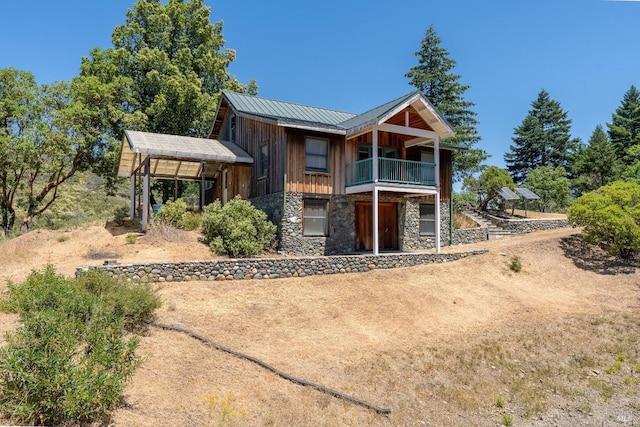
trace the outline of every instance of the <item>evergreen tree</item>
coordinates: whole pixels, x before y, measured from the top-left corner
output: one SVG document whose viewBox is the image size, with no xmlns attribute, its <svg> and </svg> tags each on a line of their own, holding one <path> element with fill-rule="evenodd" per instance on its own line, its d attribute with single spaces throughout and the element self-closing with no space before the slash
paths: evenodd
<svg viewBox="0 0 640 427">
<path fill-rule="evenodd" d="M 411 68 L 405 76 L 410 79 L 410 84 L 416 87 L 436 108 L 443 117 L 454 129 L 456 135 L 444 141 L 463 149 L 454 152 L 453 160 L 454 166 L 454 179 L 459 180 L 482 169 L 481 163 L 488 158 L 487 152 L 474 147 L 481 139 L 476 128 L 477 124 L 476 114 L 472 109 L 476 104 L 464 99 L 464 94 L 470 87 L 459 83 L 460 76 L 452 72 L 457 62 L 449 57 L 449 52 L 441 46 L 441 40 L 436 33 L 432 25 L 426 32 L 419 51 L 414 53 L 418 58 L 418 65 Z"/>
<path fill-rule="evenodd" d="M 573 185 L 579 194 L 586 192 L 595 190 L 603 185 L 607 185 L 615 181 L 620 176 L 621 163 L 619 158 L 618 158 L 615 145 L 610 141 L 602 126 L 598 125 L 593 132 L 586 147 L 581 147 L 576 154 L 575 161 L 573 165 L 573 169 L 574 181 Z"/>
<path fill-rule="evenodd" d="M 625 165 L 630 166 L 634 161 L 628 150 L 634 146 L 640 145 L 640 93 L 633 84 L 630 89 L 624 94 L 621 104 L 612 115 L 612 122 L 607 124 L 608 128 L 609 138 L 615 146 L 618 158 L 623 161 Z"/>
<path fill-rule="evenodd" d="M 551 99 L 549 93 L 543 89 L 532 103 L 532 108 L 521 124 L 514 131 L 515 135 L 512 139 L 515 145 L 511 145 L 509 151 L 504 156 L 507 167 L 515 182 L 520 183 L 525 179 L 529 169 L 541 166 L 551 166 L 555 168 L 559 166 L 569 170 L 573 155 L 580 141 L 571 138 L 570 133 L 571 120 L 567 117 L 567 113 L 562 108 L 559 102 Z"/>
</svg>

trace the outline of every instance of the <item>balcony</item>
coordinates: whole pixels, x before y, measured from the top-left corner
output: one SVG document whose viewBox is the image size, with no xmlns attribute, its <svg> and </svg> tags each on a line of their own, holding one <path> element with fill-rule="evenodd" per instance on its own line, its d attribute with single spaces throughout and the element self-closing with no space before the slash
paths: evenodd
<svg viewBox="0 0 640 427">
<path fill-rule="evenodd" d="M 428 186 L 432 187 L 436 185 L 435 172 L 436 163 L 423 162 L 381 157 L 378 160 L 378 182 Z M 370 158 L 346 164 L 346 187 L 354 186 L 373 182 L 373 158 Z"/>
</svg>

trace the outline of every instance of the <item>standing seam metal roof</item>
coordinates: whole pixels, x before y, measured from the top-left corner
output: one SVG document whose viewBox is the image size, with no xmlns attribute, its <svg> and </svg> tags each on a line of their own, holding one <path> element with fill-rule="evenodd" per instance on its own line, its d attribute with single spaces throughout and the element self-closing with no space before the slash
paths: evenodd
<svg viewBox="0 0 640 427">
<path fill-rule="evenodd" d="M 415 96 L 421 96 L 431 110 L 436 120 L 442 124 L 441 129 L 446 133 L 453 131 L 449 124 L 439 115 L 437 111 L 429 101 L 421 95 L 419 91 L 414 91 L 361 114 L 357 114 L 287 102 L 230 92 L 224 92 L 223 95 L 237 111 L 248 114 L 271 119 L 312 124 L 344 131 L 357 127 L 382 117 L 400 105 L 408 101 Z"/>
<path fill-rule="evenodd" d="M 356 116 L 355 114 L 317 107 L 313 107 L 305 105 L 275 100 L 237 93 L 225 92 L 224 95 L 237 111 L 267 118 L 289 120 L 319 124 L 326 126 L 339 127 L 339 124 Z"/>
</svg>

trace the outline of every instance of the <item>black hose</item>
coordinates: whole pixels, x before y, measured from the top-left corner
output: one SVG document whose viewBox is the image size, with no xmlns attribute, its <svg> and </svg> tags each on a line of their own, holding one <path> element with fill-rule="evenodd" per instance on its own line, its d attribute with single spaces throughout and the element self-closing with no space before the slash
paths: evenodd
<svg viewBox="0 0 640 427">
<path fill-rule="evenodd" d="M 218 350 L 252 362 L 274 373 L 280 377 L 293 383 L 307 387 L 313 388 L 319 391 L 375 411 L 380 414 L 390 414 L 390 409 L 376 407 L 364 401 L 328 388 L 321 385 L 312 383 L 289 375 L 254 357 L 235 351 L 214 342 L 196 333 L 186 329 L 175 326 L 151 322 L 147 322 L 149 325 L 166 330 L 170 330 L 186 334 Z"/>
</svg>

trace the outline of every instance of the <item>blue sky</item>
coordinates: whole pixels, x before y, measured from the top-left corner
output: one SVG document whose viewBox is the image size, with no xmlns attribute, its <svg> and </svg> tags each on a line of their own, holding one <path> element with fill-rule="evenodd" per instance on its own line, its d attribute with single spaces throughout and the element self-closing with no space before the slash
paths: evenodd
<svg viewBox="0 0 640 427">
<path fill-rule="evenodd" d="M 455 72 L 461 75 L 461 83 L 470 85 L 465 98 L 475 103 L 482 140 L 479 146 L 492 155 L 487 163 L 504 166 L 503 155 L 509 149 L 514 128 L 521 123 L 541 89 L 546 89 L 562 106 L 572 120 L 572 135 L 587 142 L 596 125 L 605 125 L 631 85 L 640 86 L 640 1 L 572 0 L 515 1 L 511 0 L 473 0 L 384 2 L 377 0 L 326 0 L 322 2 L 233 0 L 229 1 L 206 0 L 205 4 L 212 8 L 212 21 L 224 21 L 223 31 L 227 47 L 237 50 L 237 58 L 229 70 L 243 82 L 254 79 L 258 82 L 260 96 L 357 113 L 365 111 L 413 90 L 404 74 L 417 63 L 416 53 L 427 28 L 432 24 L 450 55 L 458 64 Z M 3 2 L 0 30 L 0 68 L 11 67 L 32 72 L 40 84 L 71 79 L 78 71 L 80 61 L 93 47 L 110 48 L 112 28 L 125 22 L 126 12 L 136 0 L 33 0 L 28 2 Z"/>
</svg>

